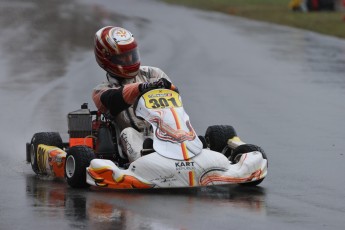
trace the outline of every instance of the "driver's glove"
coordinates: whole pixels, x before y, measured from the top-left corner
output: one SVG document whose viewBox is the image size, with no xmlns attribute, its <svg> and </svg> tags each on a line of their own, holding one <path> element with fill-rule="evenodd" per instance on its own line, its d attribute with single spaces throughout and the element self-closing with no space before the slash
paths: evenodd
<svg viewBox="0 0 345 230">
<path fill-rule="evenodd" d="M 164 78 L 160 78 L 160 79 L 154 82 L 150 83 L 149 82 L 141 83 L 139 86 L 139 91 L 142 92 L 154 89 L 170 89 L 174 90 L 175 88 L 172 83 L 168 80 Z"/>
</svg>

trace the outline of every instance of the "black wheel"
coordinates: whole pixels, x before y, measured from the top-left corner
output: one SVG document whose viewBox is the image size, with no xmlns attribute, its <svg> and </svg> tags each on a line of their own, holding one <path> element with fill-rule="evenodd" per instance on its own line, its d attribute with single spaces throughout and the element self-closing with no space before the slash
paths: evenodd
<svg viewBox="0 0 345 230">
<path fill-rule="evenodd" d="M 67 154 L 65 165 L 65 176 L 68 184 L 73 188 L 86 188 L 90 186 L 86 182 L 86 169 L 90 164 L 91 160 L 95 158 L 95 157 L 94 153 L 92 149 L 85 146 L 74 146 L 69 149 L 69 150 Z"/>
<path fill-rule="evenodd" d="M 244 186 L 250 187 L 259 185 L 264 179 L 264 178 L 251 182 L 246 183 L 242 183 L 239 185 Z"/>
<path fill-rule="evenodd" d="M 26 143 L 26 161 L 29 163 L 31 163 L 31 155 L 30 151 L 31 147 L 31 143 Z"/>
<path fill-rule="evenodd" d="M 267 160 L 267 157 L 265 153 L 261 147 L 251 144 L 243 144 L 245 145 L 241 145 L 234 149 L 229 159 L 233 164 L 238 163 L 242 154 L 255 151 L 259 151 L 262 154 L 263 158 Z M 261 179 L 256 181 L 245 183 L 240 184 L 240 185 L 245 186 L 255 186 L 261 183 L 264 179 L 264 178 Z"/>
<path fill-rule="evenodd" d="M 227 145 L 227 141 L 231 138 L 237 136 L 235 129 L 231 126 L 227 125 L 216 125 L 212 126 L 209 126 L 206 131 L 205 135 L 205 139 L 208 147 L 213 151 L 222 152 L 222 151 Z"/>
<path fill-rule="evenodd" d="M 63 143 L 60 134 L 57 132 L 41 132 L 33 135 L 33 136 L 30 143 L 30 151 L 29 149 L 30 156 L 27 156 L 27 158 L 30 158 L 31 165 L 33 170 L 36 174 L 39 174 L 40 172 L 38 165 L 37 158 L 37 148 L 39 144 L 43 144 L 51 146 L 55 146 L 62 149 L 63 147 Z"/>
<path fill-rule="evenodd" d="M 203 145 L 203 149 L 207 148 L 208 147 L 207 144 L 206 140 L 204 136 L 199 135 L 198 137 L 200 141 L 201 141 Z"/>
<path fill-rule="evenodd" d="M 245 145 L 241 145 L 234 149 L 229 159 L 232 163 L 238 163 L 239 160 L 241 155 L 245 153 L 256 151 L 258 151 L 262 153 L 264 159 L 267 159 L 267 157 L 265 153 L 261 147 L 251 144 L 243 144 Z"/>
</svg>

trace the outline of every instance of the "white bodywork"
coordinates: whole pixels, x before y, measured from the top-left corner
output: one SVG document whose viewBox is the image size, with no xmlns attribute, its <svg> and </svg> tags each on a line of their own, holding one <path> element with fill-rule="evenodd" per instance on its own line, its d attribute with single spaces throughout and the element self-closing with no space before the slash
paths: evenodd
<svg viewBox="0 0 345 230">
<path fill-rule="evenodd" d="M 96 159 L 92 160 L 90 165 L 87 169 L 87 183 L 96 186 L 107 187 L 115 189 L 148 188 L 163 188 L 205 186 L 220 184 L 228 184 L 247 183 L 262 179 L 267 175 L 267 161 L 260 152 L 255 151 L 243 154 L 238 163 L 233 164 L 222 154 L 208 149 L 204 149 L 202 144 L 189 122 L 189 118 L 183 108 L 181 99 L 179 94 L 174 91 L 164 89 L 160 90 L 158 89 L 147 92 L 140 97 L 136 110 L 136 114 L 151 123 L 154 131 L 153 140 L 155 152 L 141 157 L 130 164 L 129 168 L 125 170 L 118 167 L 110 160 Z M 234 147 L 245 144 L 238 138 L 233 141 L 229 141 L 227 146 Z"/>
</svg>

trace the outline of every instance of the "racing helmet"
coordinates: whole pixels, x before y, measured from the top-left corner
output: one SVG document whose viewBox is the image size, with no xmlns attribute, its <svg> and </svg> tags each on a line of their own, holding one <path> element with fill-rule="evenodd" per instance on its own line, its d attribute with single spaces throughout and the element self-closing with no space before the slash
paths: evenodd
<svg viewBox="0 0 345 230">
<path fill-rule="evenodd" d="M 94 51 L 96 60 L 100 67 L 102 68 L 112 76 L 116 77 L 125 78 L 134 78 L 138 74 L 140 65 L 140 60 L 137 42 L 131 32 L 121 27 L 108 26 L 102 28 L 96 32 L 94 42 Z"/>
</svg>

